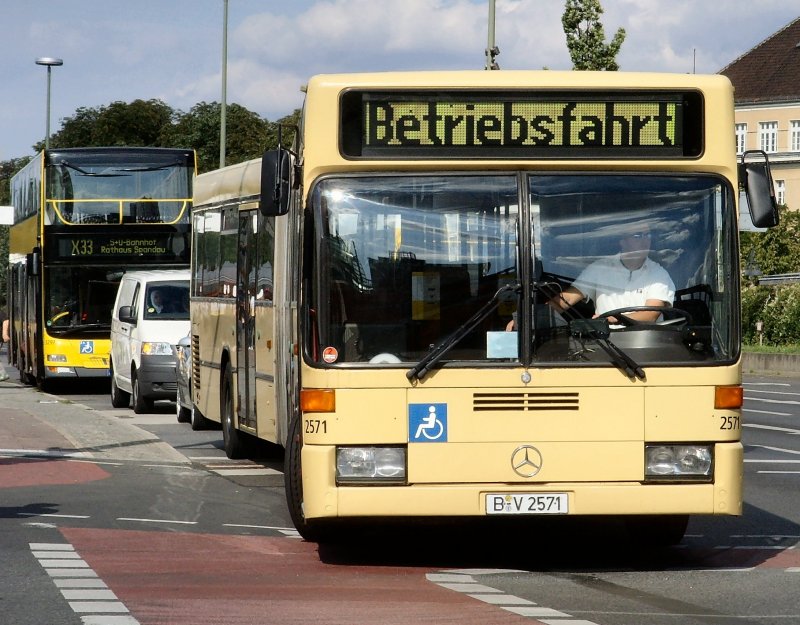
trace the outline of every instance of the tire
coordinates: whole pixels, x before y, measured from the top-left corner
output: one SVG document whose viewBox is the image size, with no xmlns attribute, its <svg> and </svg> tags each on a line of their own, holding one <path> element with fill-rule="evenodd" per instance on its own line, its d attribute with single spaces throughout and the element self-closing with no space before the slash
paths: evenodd
<svg viewBox="0 0 800 625">
<path fill-rule="evenodd" d="M 177 409 L 177 423 L 191 423 L 191 410 L 186 408 L 181 405 L 179 401 L 176 401 Z"/>
<path fill-rule="evenodd" d="M 634 543 L 640 546 L 654 548 L 662 548 L 679 544 L 683 538 L 688 525 L 689 515 L 650 515 L 648 516 L 639 516 L 627 517 L 625 521 L 628 533 Z"/>
<path fill-rule="evenodd" d="M 125 408 L 129 407 L 131 397 L 130 393 L 119 388 L 116 383 L 114 375 L 113 363 L 111 367 L 110 385 L 111 403 L 114 408 Z"/>
<path fill-rule="evenodd" d="M 190 413 L 190 421 L 191 429 L 194 431 L 204 430 L 209 428 L 210 424 L 209 420 L 205 418 L 203 414 L 196 408 L 193 404 Z"/>
<path fill-rule="evenodd" d="M 299 415 L 295 415 L 291 421 L 284 457 L 284 482 L 286 498 L 291 518 L 299 534 L 306 540 L 310 542 L 332 542 L 335 538 L 330 526 L 318 521 L 314 522 L 307 522 L 304 513 L 301 454 L 302 447 L 301 420 Z"/>
<path fill-rule="evenodd" d="M 153 401 L 145 398 L 141 395 L 141 390 L 135 369 L 132 374 L 132 391 L 133 409 L 136 414 L 142 414 L 152 412 L 153 408 Z"/>
<path fill-rule="evenodd" d="M 224 449 L 229 459 L 239 459 L 245 457 L 246 453 L 246 447 L 244 438 L 246 435 L 238 430 L 235 426 L 235 420 L 232 389 L 232 376 L 230 363 L 227 363 L 224 369 L 220 399 L 221 404 L 220 410 Z"/>
</svg>

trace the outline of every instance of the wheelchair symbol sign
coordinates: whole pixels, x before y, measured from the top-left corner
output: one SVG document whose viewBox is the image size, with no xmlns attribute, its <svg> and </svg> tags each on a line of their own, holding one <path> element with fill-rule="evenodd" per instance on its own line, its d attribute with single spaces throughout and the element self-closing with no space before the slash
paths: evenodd
<svg viewBox="0 0 800 625">
<path fill-rule="evenodd" d="M 432 404 L 409 404 L 409 442 L 447 442 L 447 404 L 440 403 Z"/>
<path fill-rule="evenodd" d="M 93 354 L 94 350 L 94 341 L 80 341 L 79 354 Z"/>
</svg>

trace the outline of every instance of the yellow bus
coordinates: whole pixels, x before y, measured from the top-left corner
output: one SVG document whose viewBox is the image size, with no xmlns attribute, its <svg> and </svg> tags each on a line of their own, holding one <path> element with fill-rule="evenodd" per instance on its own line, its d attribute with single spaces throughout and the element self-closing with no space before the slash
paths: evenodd
<svg viewBox="0 0 800 625">
<path fill-rule="evenodd" d="M 182 268 L 189 267 L 190 225 L 192 182 L 197 169 L 194 150 L 138 147 L 95 147 L 87 148 L 51 149 L 39 153 L 10 181 L 15 223 L 9 228 L 9 260 L 8 299 L 11 334 L 10 361 L 19 371 L 23 382 L 45 387 L 55 380 L 86 378 L 109 378 L 111 311 L 120 277 L 127 268 Z"/>
<path fill-rule="evenodd" d="M 756 227 L 778 223 L 767 158 L 752 154 L 738 163 L 734 144 L 732 87 L 724 76 L 573 72 L 466 72 L 319 75 L 308 82 L 301 124 L 293 146 L 196 178 L 193 214 L 192 297 L 192 380 L 197 419 L 221 422 L 227 455 L 241 456 L 256 437 L 285 447 L 285 488 L 291 516 L 303 538 L 326 540 L 350 520 L 363 519 L 551 515 L 616 515 L 657 543 L 681 540 L 690 515 L 739 515 L 742 509 L 741 374 L 737 208 L 742 183 Z M 606 278 L 629 257 L 619 248 L 624 237 L 647 250 L 643 266 L 661 280 L 657 299 L 642 284 L 609 286 L 646 297 L 610 310 L 597 307 Z M 552 304 L 579 284 L 585 296 L 566 311 Z M 611 263 L 591 276 L 583 271 L 597 261 Z M 639 267 L 624 272 L 639 281 Z"/>
</svg>

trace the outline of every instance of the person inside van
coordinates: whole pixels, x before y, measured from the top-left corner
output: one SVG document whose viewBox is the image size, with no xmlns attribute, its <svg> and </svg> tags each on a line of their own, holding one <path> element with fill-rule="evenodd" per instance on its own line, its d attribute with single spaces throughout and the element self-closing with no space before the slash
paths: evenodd
<svg viewBox="0 0 800 625">
<path fill-rule="evenodd" d="M 154 312 L 159 313 L 164 313 L 173 312 L 173 308 L 163 295 L 159 289 L 153 289 L 150 294 L 150 304 Z"/>
</svg>

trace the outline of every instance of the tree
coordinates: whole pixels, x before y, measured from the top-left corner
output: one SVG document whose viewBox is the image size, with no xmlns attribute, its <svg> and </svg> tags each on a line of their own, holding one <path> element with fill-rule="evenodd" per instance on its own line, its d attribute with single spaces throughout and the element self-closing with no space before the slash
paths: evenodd
<svg viewBox="0 0 800 625">
<path fill-rule="evenodd" d="M 198 169 L 201 173 L 219 167 L 219 140 L 221 105 L 216 102 L 209 103 L 201 102 L 193 107 L 189 112 L 179 114 L 177 121 L 167 134 L 167 140 L 170 145 L 196 149 L 198 158 Z M 226 164 L 233 164 L 261 156 L 264 150 L 270 147 L 270 123 L 259 116 L 238 104 L 231 104 L 226 107 Z"/>
<path fill-rule="evenodd" d="M 785 206 L 779 206 L 779 225 L 762 233 L 742 232 L 740 239 L 740 254 L 743 270 L 757 268 L 764 275 L 800 272 L 800 212 L 794 211 Z"/>
<path fill-rule="evenodd" d="M 94 108 L 79 108 L 74 116 L 63 119 L 61 129 L 51 137 L 51 146 L 55 148 L 97 146 L 144 146 L 167 147 L 164 142 L 164 136 L 171 126 L 176 114 L 174 110 L 162 101 L 157 99 L 145 100 L 137 99 L 130 103 L 115 101 L 108 105 Z M 42 149 L 45 145 L 41 142 L 34 147 L 37 151 Z"/>
<path fill-rule="evenodd" d="M 625 38 L 625 32 L 624 28 L 619 28 L 610 44 L 605 44 L 605 36 L 603 27 L 599 20 L 603 10 L 599 0 L 566 0 L 565 10 L 562 19 L 563 28 L 566 35 L 567 45 L 575 70 L 598 70 L 615 71 L 619 69 L 615 59 Z"/>
</svg>

